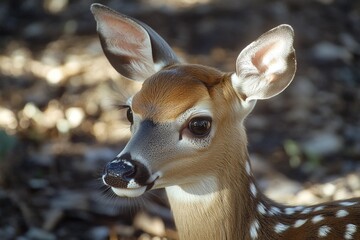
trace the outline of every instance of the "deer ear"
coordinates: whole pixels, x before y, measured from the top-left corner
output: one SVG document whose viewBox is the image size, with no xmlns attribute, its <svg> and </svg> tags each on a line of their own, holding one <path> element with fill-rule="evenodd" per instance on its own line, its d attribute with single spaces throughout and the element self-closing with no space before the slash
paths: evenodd
<svg viewBox="0 0 360 240">
<path fill-rule="evenodd" d="M 97 30 L 99 34 L 101 44 L 104 52 L 109 61 L 116 70 L 123 76 L 132 80 L 143 81 L 159 70 L 164 67 L 178 62 L 176 55 L 169 46 L 155 31 L 145 24 L 141 22 L 119 13 L 111 9 L 100 4 L 91 4 L 91 10 L 97 23 Z"/>
<path fill-rule="evenodd" d="M 296 64 L 295 51 L 293 47 L 294 32 L 290 25 L 281 25 L 262 35 L 243 50 L 239 55 L 236 62 L 236 74 L 232 74 L 232 82 L 233 86 L 243 98 L 247 100 L 266 99 L 274 96 L 280 93 L 289 85 L 293 78 L 296 70 Z"/>
</svg>

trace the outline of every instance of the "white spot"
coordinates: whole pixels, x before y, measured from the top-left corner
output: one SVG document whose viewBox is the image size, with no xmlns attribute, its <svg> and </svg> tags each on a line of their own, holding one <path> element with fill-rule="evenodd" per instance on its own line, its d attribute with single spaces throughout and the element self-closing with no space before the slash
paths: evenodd
<svg viewBox="0 0 360 240">
<path fill-rule="evenodd" d="M 329 234 L 327 233 L 330 233 L 331 228 L 329 226 L 323 225 L 325 226 L 321 226 L 318 231 L 318 236 L 321 237 L 325 237 Z"/>
<path fill-rule="evenodd" d="M 260 226 L 258 221 L 256 218 L 251 225 L 250 228 L 250 235 L 252 239 L 257 239 L 258 235 L 258 230 Z"/>
<path fill-rule="evenodd" d="M 245 166 L 246 172 L 250 177 L 251 174 L 251 170 L 249 161 L 246 161 Z"/>
<path fill-rule="evenodd" d="M 263 215 L 266 213 L 265 206 L 264 207 L 263 203 L 259 203 L 257 207 L 258 212 Z"/>
<path fill-rule="evenodd" d="M 338 210 L 336 214 L 336 217 L 341 218 L 341 217 L 345 217 L 345 216 L 349 215 L 349 212 L 345 210 Z"/>
<path fill-rule="evenodd" d="M 142 186 L 140 185 L 133 179 L 132 179 L 128 182 L 127 187 L 128 188 L 132 189 L 136 188 L 140 188 Z"/>
<path fill-rule="evenodd" d="M 344 238 L 347 240 L 353 239 L 353 235 L 357 230 L 357 226 L 353 224 L 347 224 L 346 227 L 346 231 L 344 235 Z"/>
<path fill-rule="evenodd" d="M 356 204 L 358 204 L 358 202 L 340 202 L 339 205 L 344 206 L 352 206 Z"/>
<path fill-rule="evenodd" d="M 316 223 L 321 221 L 325 219 L 324 218 L 322 215 L 316 215 L 318 216 L 314 216 L 311 221 L 315 224 Z"/>
<path fill-rule="evenodd" d="M 297 228 L 300 227 L 307 222 L 307 219 L 301 219 L 297 220 L 294 224 L 293 227 Z"/>
<path fill-rule="evenodd" d="M 279 223 L 275 225 L 274 230 L 275 232 L 279 234 L 285 231 L 289 228 L 289 226 L 281 223 Z"/>
<path fill-rule="evenodd" d="M 323 210 L 325 207 L 323 206 L 319 206 L 315 208 L 314 208 L 313 212 L 314 210 L 314 212 Z"/>
<path fill-rule="evenodd" d="M 295 208 L 287 208 L 286 207 L 285 212 L 287 215 L 291 215 L 295 213 Z"/>
<path fill-rule="evenodd" d="M 256 197 L 257 193 L 257 191 L 254 183 L 250 183 L 250 190 L 253 196 Z"/>
<path fill-rule="evenodd" d="M 251 170 L 249 161 L 246 161 L 245 166 L 246 173 L 249 177 L 251 174 Z"/>
<path fill-rule="evenodd" d="M 282 212 L 281 211 L 278 207 L 271 207 L 268 213 L 270 216 L 276 215 Z"/>
<path fill-rule="evenodd" d="M 306 208 L 299 214 L 307 214 L 311 212 L 312 210 L 312 208 Z"/>
</svg>

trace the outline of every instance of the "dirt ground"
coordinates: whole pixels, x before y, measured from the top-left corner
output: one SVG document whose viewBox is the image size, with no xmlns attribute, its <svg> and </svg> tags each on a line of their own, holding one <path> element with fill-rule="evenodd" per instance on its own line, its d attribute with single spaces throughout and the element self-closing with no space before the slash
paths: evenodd
<svg viewBox="0 0 360 240">
<path fill-rule="evenodd" d="M 137 200 L 121 199 L 106 191 L 100 179 L 104 165 L 120 152 L 129 136 L 129 125 L 126 121 L 126 113 L 113 107 L 136 91 L 138 85 L 123 80 L 106 60 L 98 41 L 95 22 L 89 10 L 92 1 L 44 0 L 8 0 L 0 3 L 0 239 L 178 239 L 164 191 L 156 190 Z M 258 102 L 257 107 L 246 121 L 252 165 L 260 187 L 270 198 L 289 204 L 311 204 L 329 200 L 360 196 L 360 2 L 349 0 L 286 1 L 184 0 L 120 0 L 101 1 L 101 3 L 146 22 L 165 38 L 183 60 L 208 65 L 227 71 L 234 71 L 236 57 L 243 48 L 262 33 L 282 23 L 293 25 L 296 36 L 295 45 L 298 62 L 297 74 L 291 86 L 280 95 L 270 100 Z"/>
</svg>

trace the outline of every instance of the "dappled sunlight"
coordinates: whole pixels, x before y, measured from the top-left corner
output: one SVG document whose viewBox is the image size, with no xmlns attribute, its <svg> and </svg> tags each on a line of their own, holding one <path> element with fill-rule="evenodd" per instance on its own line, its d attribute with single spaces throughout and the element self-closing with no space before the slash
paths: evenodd
<svg viewBox="0 0 360 240">
<path fill-rule="evenodd" d="M 24 83 L 26 87 L 17 92 L 17 102 L 5 98 L 14 92 L 10 88 L 8 92 L 3 92 L 0 96 L 0 116 L 0 127 L 4 129 L 11 135 L 20 132 L 26 133 L 29 128 L 46 138 L 54 129 L 60 137 L 67 135 L 74 131 L 82 131 L 84 135 L 91 134 L 100 142 L 109 142 L 113 143 L 125 141 L 129 135 L 128 126 L 124 123 L 120 112 L 109 114 L 108 109 L 115 108 L 112 104 L 118 100 L 111 100 L 116 95 L 111 88 L 111 84 L 100 84 L 105 81 L 121 81 L 120 77 L 103 56 L 96 39 L 90 40 L 86 39 L 87 44 L 83 45 L 78 39 L 59 40 L 49 44 L 35 57 L 29 49 L 19 43 L 8 46 L 4 54 L 0 54 L 0 73 L 7 78 L 20 78 Z M 66 86 L 67 90 L 63 96 L 55 94 Z M 71 41 L 76 41 L 71 48 L 64 48 L 64 44 L 68 45 Z M 91 120 L 87 118 L 96 116 L 98 117 Z M 102 122 L 106 127 L 100 128 Z"/>
<path fill-rule="evenodd" d="M 0 107 L 0 127 L 9 131 L 7 132 L 14 135 L 16 131 L 15 131 L 18 126 L 18 122 L 14 112 L 13 112 L 9 109 L 2 107 Z"/>
</svg>

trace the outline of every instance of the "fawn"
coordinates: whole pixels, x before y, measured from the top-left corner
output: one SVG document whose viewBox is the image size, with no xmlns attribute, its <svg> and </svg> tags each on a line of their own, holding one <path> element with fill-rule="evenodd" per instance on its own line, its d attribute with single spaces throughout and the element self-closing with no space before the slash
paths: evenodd
<svg viewBox="0 0 360 240">
<path fill-rule="evenodd" d="M 243 123 L 246 116 L 250 113 L 258 99 L 267 99 L 280 93 L 291 83 L 296 70 L 296 60 L 293 45 L 294 33 L 290 25 L 281 25 L 265 33 L 243 50 L 236 59 L 236 73 L 224 73 L 213 68 L 201 65 L 181 63 L 171 48 L 155 31 L 145 24 L 99 4 L 93 4 L 91 10 L 95 17 L 102 47 L 107 58 L 114 68 L 125 78 L 143 82 L 142 88 L 122 107 L 127 108 L 127 117 L 131 124 L 132 136 L 123 150 L 106 167 L 102 178 L 105 185 L 109 186 L 120 197 L 136 197 L 151 189 L 165 188 L 175 220 L 180 238 L 186 240 L 253 239 L 360 239 L 360 198 L 325 203 L 313 206 L 284 206 L 269 199 L 258 190 L 252 173 L 247 150 L 247 139 Z"/>
</svg>

